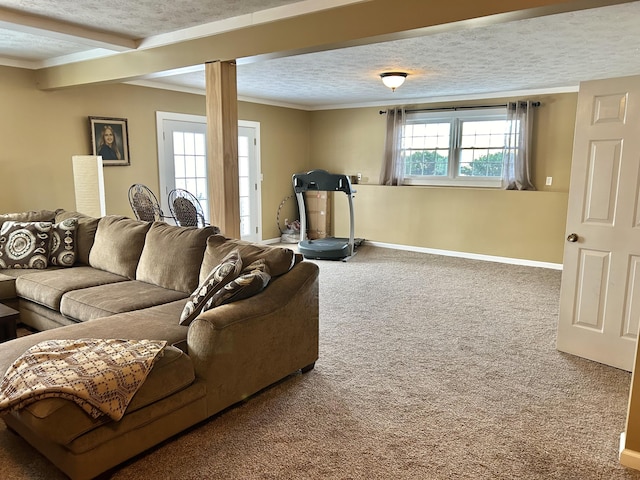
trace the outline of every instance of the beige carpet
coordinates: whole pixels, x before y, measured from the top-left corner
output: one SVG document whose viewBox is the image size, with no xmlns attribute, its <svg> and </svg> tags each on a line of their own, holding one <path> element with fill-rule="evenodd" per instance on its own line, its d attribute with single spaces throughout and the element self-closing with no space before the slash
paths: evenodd
<svg viewBox="0 0 640 480">
<path fill-rule="evenodd" d="M 570 479 L 640 479 L 640 473 L 620 467 L 617 459 L 618 437 L 624 426 L 631 374 L 555 351 L 555 339 L 561 272 L 389 250 L 366 246 L 349 262 L 317 262 L 321 269 L 321 357 L 312 373 L 292 377 L 123 466 L 112 474 L 114 479 Z M 0 478 L 25 479 L 63 478 L 50 464 L 2 426 L 0 430 Z"/>
</svg>

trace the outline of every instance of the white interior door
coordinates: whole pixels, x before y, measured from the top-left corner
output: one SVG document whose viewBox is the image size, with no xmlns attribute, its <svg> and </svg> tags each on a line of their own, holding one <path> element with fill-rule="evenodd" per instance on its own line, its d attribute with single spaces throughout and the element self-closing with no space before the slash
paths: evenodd
<svg viewBox="0 0 640 480">
<path fill-rule="evenodd" d="M 630 371 L 633 367 L 640 316 L 640 77 L 621 78 L 581 83 L 579 92 L 567 218 L 567 240 L 565 244 L 557 343 L 559 350 Z"/>
<path fill-rule="evenodd" d="M 241 239 L 256 242 L 262 240 L 261 223 L 261 207 L 260 203 L 261 193 L 260 162 L 258 146 L 259 132 L 259 122 L 239 121 L 238 136 L 239 187 L 240 201 L 240 223 Z"/>
</svg>

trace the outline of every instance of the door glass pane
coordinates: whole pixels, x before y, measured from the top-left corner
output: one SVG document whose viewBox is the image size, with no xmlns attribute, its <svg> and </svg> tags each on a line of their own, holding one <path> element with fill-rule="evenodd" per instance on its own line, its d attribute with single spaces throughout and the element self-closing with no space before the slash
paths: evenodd
<svg viewBox="0 0 640 480">
<path fill-rule="evenodd" d="M 191 155 L 187 155 L 186 157 L 185 155 L 185 176 L 188 177 L 196 177 L 196 161 L 195 156 Z"/>
<path fill-rule="evenodd" d="M 249 179 L 246 177 L 241 177 L 239 181 L 239 189 L 240 197 L 245 197 L 249 195 Z"/>
<path fill-rule="evenodd" d="M 206 154 L 205 135 L 203 134 L 195 134 L 195 139 L 194 137 L 195 145 L 195 155 L 200 156 L 205 156 Z"/>
<path fill-rule="evenodd" d="M 250 223 L 249 225 L 248 217 L 244 216 L 240 218 L 240 226 L 241 236 L 245 236 L 250 234 Z"/>
<path fill-rule="evenodd" d="M 243 216 L 247 216 L 250 212 L 250 199 L 247 197 L 241 197 L 240 200 L 240 215 Z"/>
<path fill-rule="evenodd" d="M 238 139 L 238 155 L 241 157 L 248 157 L 249 153 L 248 137 L 244 137 L 240 136 Z"/>
<path fill-rule="evenodd" d="M 179 132 L 175 131 L 173 135 L 173 142 L 174 154 L 179 155 L 184 154 L 184 139 L 183 132 Z"/>
<path fill-rule="evenodd" d="M 195 154 L 195 137 L 194 133 L 190 132 L 184 132 L 184 144 L 185 152 L 187 155 L 191 155 Z"/>
<path fill-rule="evenodd" d="M 174 160 L 174 165 L 175 177 L 178 178 L 183 178 L 185 177 L 185 173 L 184 156 L 182 155 L 175 155 Z"/>
<path fill-rule="evenodd" d="M 248 157 L 244 156 L 244 157 L 239 156 L 239 164 L 238 162 L 239 170 L 239 176 L 244 177 L 248 177 L 249 175 L 249 161 Z"/>
</svg>

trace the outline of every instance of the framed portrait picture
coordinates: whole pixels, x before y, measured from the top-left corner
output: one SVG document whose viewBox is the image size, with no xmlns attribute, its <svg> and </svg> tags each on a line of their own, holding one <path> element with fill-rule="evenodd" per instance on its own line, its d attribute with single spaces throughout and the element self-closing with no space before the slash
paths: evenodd
<svg viewBox="0 0 640 480">
<path fill-rule="evenodd" d="M 101 155 L 104 166 L 123 166 L 130 165 L 127 119 L 89 116 L 90 131 L 92 146 L 92 155 Z"/>
</svg>

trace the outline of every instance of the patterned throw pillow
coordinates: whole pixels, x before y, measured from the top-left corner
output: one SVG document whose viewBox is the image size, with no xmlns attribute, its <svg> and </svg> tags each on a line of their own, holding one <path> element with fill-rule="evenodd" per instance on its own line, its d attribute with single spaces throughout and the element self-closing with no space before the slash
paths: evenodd
<svg viewBox="0 0 640 480">
<path fill-rule="evenodd" d="M 259 259 L 254 262 L 245 268 L 238 277 L 226 284 L 223 288 L 218 290 L 207 302 L 203 311 L 225 304 L 248 298 L 264 290 L 271 279 L 265 259 Z"/>
<path fill-rule="evenodd" d="M 71 267 L 75 263 L 76 257 L 76 234 L 78 223 L 77 218 L 70 218 L 53 225 L 51 236 L 50 253 L 49 261 L 53 265 L 64 267 Z"/>
<path fill-rule="evenodd" d="M 0 229 L 0 268 L 24 268 L 45 269 L 48 265 L 48 261 L 50 250 L 50 238 L 52 226 L 52 222 L 25 222 L 5 221 Z"/>
<path fill-rule="evenodd" d="M 213 268 L 209 274 L 192 294 L 182 312 L 179 325 L 189 325 L 200 313 L 207 302 L 219 289 L 238 276 L 242 268 L 242 260 L 240 257 L 239 251 L 235 249 L 222 259 L 219 265 Z"/>
</svg>

